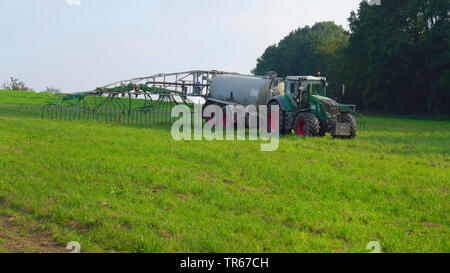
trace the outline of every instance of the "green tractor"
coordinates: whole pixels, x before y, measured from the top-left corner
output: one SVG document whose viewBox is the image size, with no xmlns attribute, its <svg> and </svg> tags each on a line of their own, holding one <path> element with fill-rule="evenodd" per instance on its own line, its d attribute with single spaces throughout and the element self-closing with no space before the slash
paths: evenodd
<svg viewBox="0 0 450 273">
<path fill-rule="evenodd" d="M 268 104 L 269 108 L 268 127 L 270 131 L 271 123 L 270 108 L 275 105 L 280 106 L 280 118 L 278 126 L 281 134 L 290 134 L 294 132 L 296 135 L 304 137 L 322 137 L 329 133 L 335 138 L 352 139 L 356 137 L 358 128 L 357 118 L 363 117 L 356 113 L 356 105 L 347 105 L 341 104 L 327 95 L 327 90 L 329 86 L 325 77 L 303 76 L 288 76 L 282 83 L 278 85 L 278 89 L 282 88 L 277 96 L 271 98 Z M 345 86 L 342 86 L 342 94 L 345 94 Z"/>
</svg>

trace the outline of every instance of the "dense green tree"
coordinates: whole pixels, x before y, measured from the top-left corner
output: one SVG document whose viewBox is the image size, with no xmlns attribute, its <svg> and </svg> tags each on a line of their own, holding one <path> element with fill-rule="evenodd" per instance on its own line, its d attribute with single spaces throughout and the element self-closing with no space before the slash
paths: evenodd
<svg viewBox="0 0 450 273">
<path fill-rule="evenodd" d="M 449 89 L 445 85 L 446 72 L 449 68 L 450 62 L 448 37 L 450 28 L 448 20 L 449 0 L 391 0 L 381 2 L 381 6 L 371 6 L 366 3 L 362 2 L 357 13 L 353 12 L 349 18 L 351 31 L 349 45 L 345 50 L 344 56 L 347 68 L 345 77 L 354 96 L 359 93 L 362 102 L 366 108 L 402 114 L 416 114 L 420 113 L 435 114 L 450 113 L 449 104 Z"/>
<path fill-rule="evenodd" d="M 336 62 L 338 50 L 346 47 L 348 40 L 348 35 L 342 27 L 336 25 L 332 22 L 322 22 L 316 24 L 312 27 L 307 26 L 292 32 L 276 45 L 269 46 L 264 53 L 257 61 L 257 66 L 252 72 L 258 75 L 263 75 L 269 71 L 276 71 L 280 76 L 293 75 L 312 75 L 319 71 L 326 75 L 330 75 L 330 65 Z"/>
<path fill-rule="evenodd" d="M 276 45 L 270 46 L 257 61 L 257 65 L 253 72 L 259 75 L 264 74 L 268 71 L 276 71 L 280 76 L 312 74 L 320 70 L 331 81 L 345 82 L 347 86 L 345 102 L 361 104 L 365 109 L 387 113 L 406 114 L 450 114 L 450 58 L 449 29 L 450 0 L 382 0 L 380 5 L 369 5 L 366 1 L 362 1 L 357 12 L 352 12 L 349 19 L 351 33 L 346 33 L 342 28 L 331 22 L 318 23 L 312 27 L 301 28 L 291 33 Z"/>
</svg>

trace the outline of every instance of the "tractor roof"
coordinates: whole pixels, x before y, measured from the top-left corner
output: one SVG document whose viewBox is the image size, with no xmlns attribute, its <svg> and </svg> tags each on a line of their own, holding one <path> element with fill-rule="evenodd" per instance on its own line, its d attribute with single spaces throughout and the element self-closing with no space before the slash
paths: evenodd
<svg viewBox="0 0 450 273">
<path fill-rule="evenodd" d="M 302 80 L 319 81 L 324 81 L 322 80 L 326 81 L 326 77 L 322 77 L 308 76 L 287 76 L 286 79 L 289 80 L 297 80 L 302 79 Z"/>
</svg>

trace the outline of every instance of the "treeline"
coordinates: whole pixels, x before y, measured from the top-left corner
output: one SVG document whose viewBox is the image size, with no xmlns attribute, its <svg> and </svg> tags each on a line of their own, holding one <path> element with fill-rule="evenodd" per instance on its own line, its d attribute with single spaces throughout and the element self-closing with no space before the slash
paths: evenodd
<svg viewBox="0 0 450 273">
<path fill-rule="evenodd" d="M 331 22 L 322 22 L 310 27 L 301 28 L 291 33 L 276 45 L 268 47 L 265 52 L 257 61 L 257 66 L 252 72 L 260 76 L 269 71 L 276 71 L 280 76 L 295 75 L 311 75 L 318 71 L 327 76 L 329 81 L 346 83 L 347 89 L 344 102 L 357 104 L 367 111 L 406 115 L 426 114 L 431 115 L 450 115 L 450 79 L 449 12 L 450 0 L 382 0 L 380 5 L 370 5 L 365 1 L 361 3 L 357 12 L 352 12 L 349 19 L 350 33 Z"/>
<path fill-rule="evenodd" d="M 22 81 L 16 78 L 12 77 L 10 77 L 10 80 L 2 84 L 0 89 L 8 90 L 21 91 L 33 91 L 32 88 L 30 88 Z"/>
<path fill-rule="evenodd" d="M 10 80 L 5 82 L 1 85 L 0 89 L 6 90 L 19 91 L 27 91 L 34 92 L 34 90 L 26 85 L 24 82 L 14 77 L 10 77 Z M 52 94 L 57 94 L 61 93 L 61 89 L 53 87 L 47 87 L 45 91 L 42 92 L 54 93 Z"/>
</svg>

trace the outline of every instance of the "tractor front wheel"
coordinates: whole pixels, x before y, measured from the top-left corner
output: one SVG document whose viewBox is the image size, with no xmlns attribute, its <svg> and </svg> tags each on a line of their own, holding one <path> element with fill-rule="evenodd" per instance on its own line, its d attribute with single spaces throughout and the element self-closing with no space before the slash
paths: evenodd
<svg viewBox="0 0 450 273">
<path fill-rule="evenodd" d="M 296 135 L 303 137 L 311 137 L 318 136 L 320 131 L 320 124 L 318 119 L 314 114 L 310 113 L 300 113 L 302 114 L 298 114 L 295 120 L 294 125 L 294 130 Z"/>
<path fill-rule="evenodd" d="M 327 121 L 320 121 L 319 124 L 320 124 L 320 128 L 318 136 L 321 137 L 325 137 L 327 133 L 329 130 Z"/>
<path fill-rule="evenodd" d="M 342 113 L 340 116 L 340 121 L 344 123 L 350 124 L 350 136 L 346 138 L 352 139 L 356 137 L 357 135 L 357 124 L 356 120 L 354 116 L 348 113 Z"/>
</svg>

